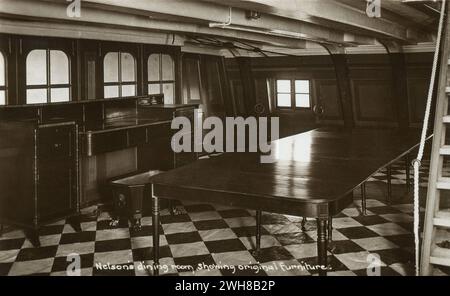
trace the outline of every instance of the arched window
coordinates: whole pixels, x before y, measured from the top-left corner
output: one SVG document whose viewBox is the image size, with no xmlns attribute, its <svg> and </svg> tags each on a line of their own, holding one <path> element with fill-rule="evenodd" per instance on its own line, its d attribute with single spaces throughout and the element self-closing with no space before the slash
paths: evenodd
<svg viewBox="0 0 450 296">
<path fill-rule="evenodd" d="M 6 66 L 4 56 L 2 52 L 0 52 L 0 105 L 5 105 L 6 103 Z"/>
<path fill-rule="evenodd" d="M 38 50 L 32 50 L 28 55 L 26 61 L 26 100 L 27 104 L 62 102 L 70 101 L 71 95 L 71 91 L 69 57 L 62 51 L 58 50 L 40 49 Z"/>
<path fill-rule="evenodd" d="M 136 79 L 136 65 L 135 58 L 130 53 L 120 52 L 108 52 L 104 58 L 104 98 L 109 98 L 124 97 L 135 96 L 137 84 Z"/>
<path fill-rule="evenodd" d="M 151 54 L 148 59 L 148 94 L 164 94 L 164 103 L 169 104 L 174 103 L 175 89 L 175 71 L 174 62 L 171 56 L 167 54 Z"/>
</svg>

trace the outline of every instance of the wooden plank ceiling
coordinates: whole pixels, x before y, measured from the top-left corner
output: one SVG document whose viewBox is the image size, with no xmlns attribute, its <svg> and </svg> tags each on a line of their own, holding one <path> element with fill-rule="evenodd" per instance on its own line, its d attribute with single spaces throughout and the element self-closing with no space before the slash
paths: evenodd
<svg viewBox="0 0 450 296">
<path fill-rule="evenodd" d="M 0 0 L 0 32 L 9 33 L 20 33 L 22 28 L 23 33 L 33 34 L 33 30 L 43 30 L 67 32 L 72 31 L 74 36 L 94 38 L 96 32 L 100 36 L 128 36 L 124 39 L 129 41 L 132 35 L 138 40 L 147 40 L 144 36 L 160 36 L 164 41 L 164 35 L 173 34 L 172 43 L 181 44 L 187 43 L 224 48 L 241 46 L 250 50 L 266 47 L 292 49 L 302 49 L 315 46 L 319 43 L 347 47 L 378 44 L 384 42 L 408 45 L 434 41 L 440 3 L 432 1 L 398 0 L 381 0 L 381 17 L 369 17 L 366 12 L 366 0 L 212 0 L 81 0 L 81 17 L 69 17 L 66 12 L 68 2 L 64 0 Z M 249 12 L 253 12 L 253 17 L 249 17 Z"/>
</svg>

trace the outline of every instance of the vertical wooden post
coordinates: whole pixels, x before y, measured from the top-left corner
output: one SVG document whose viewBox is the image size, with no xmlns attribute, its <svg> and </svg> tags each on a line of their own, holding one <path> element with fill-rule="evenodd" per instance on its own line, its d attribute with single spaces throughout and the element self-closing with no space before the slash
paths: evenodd
<svg viewBox="0 0 450 296">
<path fill-rule="evenodd" d="M 387 41 L 381 41 L 387 52 L 388 53 L 392 71 L 392 96 L 394 103 L 395 113 L 397 118 L 398 126 L 401 128 L 407 128 L 409 125 L 409 105 L 407 89 L 406 67 L 405 56 L 402 50 L 401 45 L 395 42 Z"/>
<path fill-rule="evenodd" d="M 328 45 L 323 47 L 325 47 L 329 53 L 332 59 L 335 68 L 336 78 L 338 90 L 342 112 L 344 119 L 344 123 L 345 127 L 349 128 L 353 128 L 355 125 L 353 113 L 353 103 L 350 80 L 349 71 L 346 57 L 345 53 L 342 49 Z"/>
<path fill-rule="evenodd" d="M 254 108 L 256 104 L 255 84 L 251 67 L 251 62 L 250 58 L 246 57 L 235 57 L 238 64 L 242 83 L 244 96 L 244 104 L 246 111 L 246 116 L 251 116 L 256 114 Z"/>
</svg>

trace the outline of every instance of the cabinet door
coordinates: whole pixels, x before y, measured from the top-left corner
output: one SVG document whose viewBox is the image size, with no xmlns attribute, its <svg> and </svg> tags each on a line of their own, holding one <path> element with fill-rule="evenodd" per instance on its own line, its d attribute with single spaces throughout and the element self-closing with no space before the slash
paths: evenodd
<svg viewBox="0 0 450 296">
<path fill-rule="evenodd" d="M 55 127 L 43 128 L 39 130 L 38 169 L 39 174 L 37 207 L 39 217 L 42 219 L 50 218 L 56 215 L 66 213 L 73 209 L 76 201 L 76 181 L 77 179 L 75 165 L 75 150 L 74 131 L 73 126 L 65 126 L 61 127 Z"/>
<path fill-rule="evenodd" d="M 73 167 L 69 159 L 47 159 L 39 164 L 39 174 L 38 197 L 37 204 L 39 217 L 42 219 L 50 218 L 54 215 L 61 214 L 68 212 L 73 208 L 73 201 L 75 200 L 74 191 L 72 186 L 76 179 L 73 173 Z"/>
</svg>

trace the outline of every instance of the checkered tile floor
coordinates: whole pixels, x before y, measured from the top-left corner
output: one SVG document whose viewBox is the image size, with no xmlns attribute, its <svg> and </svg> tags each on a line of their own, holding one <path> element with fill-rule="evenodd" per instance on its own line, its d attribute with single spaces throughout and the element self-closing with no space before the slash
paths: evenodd
<svg viewBox="0 0 450 296">
<path fill-rule="evenodd" d="M 169 275 L 316 275 L 316 226 L 314 220 L 308 220 L 305 231 L 301 231 L 301 218 L 267 213 L 263 214 L 261 252 L 258 256 L 252 254 L 255 244 L 255 224 L 254 211 L 204 204 L 184 204 L 180 215 L 172 216 L 165 209 L 161 214 L 161 274 Z M 68 263 L 67 256 L 73 253 L 80 254 L 82 275 L 151 275 L 152 241 L 151 217 L 147 216 L 142 219 L 143 226 L 141 232 L 134 232 L 125 224 L 113 229 L 109 225 L 110 214 L 103 210 L 98 217 L 83 217 L 82 232 L 77 233 L 63 220 L 41 228 L 41 248 L 33 248 L 20 230 L 11 230 L 0 237 L 0 275 L 66 275 Z M 388 206 L 381 201 L 385 197 L 375 196 L 376 189 L 384 188 L 385 175 L 379 173 L 367 184 L 368 202 L 368 216 L 361 216 L 359 192 L 355 192 L 355 202 L 333 220 L 334 249 L 329 254 L 330 275 L 367 275 L 368 254 L 377 254 L 382 263 L 381 275 L 413 275 L 414 257 L 412 227 L 412 204 L 404 203 Z M 400 162 L 393 170 L 395 180 L 392 184 L 405 184 L 405 174 Z M 438 274 L 449 274 L 448 271 L 438 271 Z M 398 187 L 404 193 L 404 186 L 393 185 Z M 94 208 L 87 208 L 84 212 L 90 212 Z"/>
</svg>

